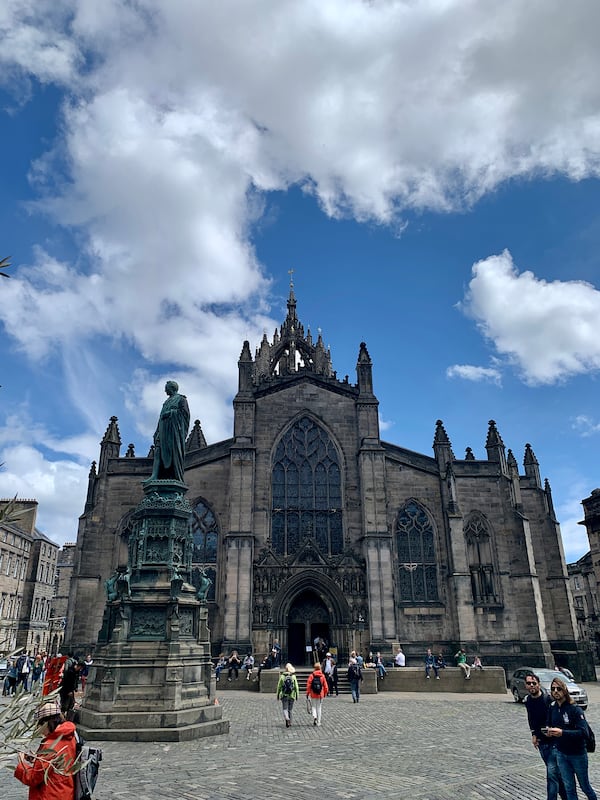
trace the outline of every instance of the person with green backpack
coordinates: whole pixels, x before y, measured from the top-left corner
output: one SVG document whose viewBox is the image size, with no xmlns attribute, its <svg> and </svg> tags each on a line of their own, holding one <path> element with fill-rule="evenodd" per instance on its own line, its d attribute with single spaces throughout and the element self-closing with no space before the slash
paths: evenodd
<svg viewBox="0 0 600 800">
<path fill-rule="evenodd" d="M 286 727 L 290 727 L 292 723 L 292 712 L 294 701 L 298 699 L 299 693 L 299 689 L 295 669 L 291 663 L 287 663 L 281 673 L 279 679 L 277 687 L 277 699 L 282 701 L 283 714 L 285 721 Z"/>
</svg>

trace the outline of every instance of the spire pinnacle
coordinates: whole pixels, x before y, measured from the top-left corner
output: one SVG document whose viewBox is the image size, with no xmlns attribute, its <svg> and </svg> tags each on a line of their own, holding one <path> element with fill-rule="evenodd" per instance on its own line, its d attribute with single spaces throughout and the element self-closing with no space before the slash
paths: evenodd
<svg viewBox="0 0 600 800">
<path fill-rule="evenodd" d="M 203 449 L 207 447 L 207 443 L 201 428 L 201 423 L 197 418 L 194 422 L 192 430 L 189 435 L 186 442 L 186 452 L 191 452 L 197 450 Z"/>
</svg>

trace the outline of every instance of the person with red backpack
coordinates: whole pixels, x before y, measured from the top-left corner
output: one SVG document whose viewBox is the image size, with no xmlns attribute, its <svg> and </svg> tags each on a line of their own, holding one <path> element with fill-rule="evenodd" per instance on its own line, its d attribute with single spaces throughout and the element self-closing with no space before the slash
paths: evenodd
<svg viewBox="0 0 600 800">
<path fill-rule="evenodd" d="M 328 693 L 328 685 L 325 676 L 321 670 L 321 664 L 317 661 L 315 663 L 313 672 L 309 676 L 307 681 L 306 696 L 310 699 L 311 711 L 313 719 L 313 725 L 320 727 L 322 714 L 322 700 Z"/>
</svg>

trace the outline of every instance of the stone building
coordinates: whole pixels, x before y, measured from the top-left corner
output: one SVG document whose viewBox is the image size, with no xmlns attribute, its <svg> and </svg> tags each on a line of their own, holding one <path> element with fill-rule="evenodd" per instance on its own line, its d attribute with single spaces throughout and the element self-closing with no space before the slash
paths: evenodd
<svg viewBox="0 0 600 800">
<path fill-rule="evenodd" d="M 436 422 L 431 456 L 381 440 L 371 358 L 364 342 L 359 345 L 356 383 L 338 379 L 320 333 L 315 340 L 298 319 L 293 286 L 287 302 L 287 317 L 270 342 L 265 334 L 253 357 L 248 341 L 242 345 L 232 438 L 208 445 L 197 420 L 188 438 L 185 477 L 193 510 L 194 563 L 213 577 L 209 605 L 214 653 L 232 648 L 266 653 L 275 637 L 281 644 L 286 658 L 297 664 L 308 663 L 311 642 L 322 635 L 344 660 L 352 648 L 377 649 L 391 656 L 395 643 L 402 643 L 409 663 L 420 663 L 428 645 L 452 656 L 461 644 L 487 661 L 510 669 L 522 664 L 553 664 L 555 650 L 578 672 L 584 670 L 560 534 L 548 482 L 542 484 L 538 463 L 530 444 L 524 445 L 524 471 L 520 473 L 513 451 L 507 451 L 494 421 L 489 422 L 484 459 L 476 459 L 470 446 L 463 458 L 456 457 L 442 421 Z M 99 461 L 91 467 L 86 505 L 79 526 L 75 569 L 71 589 L 67 635 L 71 647 L 83 651 L 94 643 L 101 624 L 104 602 L 103 581 L 120 565 L 126 564 L 131 512 L 142 497 L 141 483 L 151 472 L 151 455 L 136 458 L 132 444 L 122 457 L 120 430 L 113 416 L 101 443 Z"/>
<path fill-rule="evenodd" d="M 588 648 L 595 662 L 600 663 L 600 621 L 596 578 L 593 567 L 591 553 L 587 553 L 575 562 L 568 564 L 567 567 L 580 641 Z"/>
<path fill-rule="evenodd" d="M 9 652 L 20 647 L 33 651 L 49 648 L 49 623 L 54 586 L 57 556 L 59 547 L 36 528 L 37 500 L 5 501 L 0 501 L 0 508 L 6 509 L 10 506 L 11 514 L 0 521 L 0 652 Z"/>
<path fill-rule="evenodd" d="M 71 579 L 73 570 L 76 547 L 75 543 L 65 543 L 58 554 L 56 569 L 55 590 L 52 600 L 51 615 L 49 620 L 50 644 L 49 651 L 53 656 L 62 651 L 66 624 Z"/>
</svg>

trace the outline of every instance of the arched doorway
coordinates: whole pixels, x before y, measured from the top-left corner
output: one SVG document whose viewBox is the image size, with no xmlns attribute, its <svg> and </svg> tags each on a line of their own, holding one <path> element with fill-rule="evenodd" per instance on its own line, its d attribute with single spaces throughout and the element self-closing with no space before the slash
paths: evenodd
<svg viewBox="0 0 600 800">
<path fill-rule="evenodd" d="M 288 657 L 292 664 L 299 666 L 310 666 L 313 660 L 312 649 L 315 638 L 322 637 L 328 644 L 330 640 L 330 614 L 322 599 L 312 590 L 305 590 L 296 597 L 290 608 L 288 616 Z"/>
</svg>

